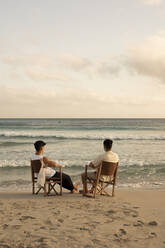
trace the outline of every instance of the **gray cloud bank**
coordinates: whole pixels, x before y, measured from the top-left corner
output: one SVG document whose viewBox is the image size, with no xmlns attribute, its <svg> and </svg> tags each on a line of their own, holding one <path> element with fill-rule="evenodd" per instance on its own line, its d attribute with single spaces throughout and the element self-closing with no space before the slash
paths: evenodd
<svg viewBox="0 0 165 248">
<path fill-rule="evenodd" d="M 64 81 L 69 81 L 74 80 L 71 75 L 75 74 L 75 78 L 77 74 L 82 75 L 88 78 L 100 77 L 102 78 L 113 77 L 118 76 L 122 68 L 118 61 L 112 58 L 108 59 L 91 59 L 83 57 L 77 55 L 73 55 L 65 55 L 57 57 L 59 58 L 55 58 L 48 56 L 37 55 L 27 56 L 20 56 L 16 57 L 10 56 L 3 58 L 3 63 L 9 66 L 11 70 L 19 76 L 21 70 L 27 78 L 29 78 L 35 81 L 53 80 Z"/>
<path fill-rule="evenodd" d="M 59 58 L 60 62 L 60 65 L 70 69 L 75 72 L 80 72 L 87 73 L 87 75 L 91 77 L 96 75 L 99 76 L 104 77 L 109 76 L 109 77 L 113 76 L 117 76 L 121 70 L 121 67 L 118 61 L 115 60 L 117 59 L 112 58 L 106 59 L 102 59 L 98 58 L 91 60 L 93 59 L 88 59 L 83 57 L 70 55 L 64 55 Z"/>
<path fill-rule="evenodd" d="M 135 44 L 133 45 L 129 48 L 127 56 L 125 60 L 125 64 L 128 69 L 133 71 L 140 75 L 152 77 L 157 79 L 163 83 L 165 83 L 165 33 L 161 33 L 157 35 L 152 37 L 151 37 L 140 44 Z"/>
</svg>

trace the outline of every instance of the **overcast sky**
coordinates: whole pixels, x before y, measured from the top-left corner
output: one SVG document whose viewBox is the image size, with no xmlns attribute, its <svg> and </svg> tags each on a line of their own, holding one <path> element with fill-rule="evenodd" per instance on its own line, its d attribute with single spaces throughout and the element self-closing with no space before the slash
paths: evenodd
<svg viewBox="0 0 165 248">
<path fill-rule="evenodd" d="M 0 0 L 0 117 L 48 117 L 52 118 L 61 117 L 122 118 L 145 117 L 150 118 L 165 117 L 165 0 L 46 0 Z"/>
</svg>

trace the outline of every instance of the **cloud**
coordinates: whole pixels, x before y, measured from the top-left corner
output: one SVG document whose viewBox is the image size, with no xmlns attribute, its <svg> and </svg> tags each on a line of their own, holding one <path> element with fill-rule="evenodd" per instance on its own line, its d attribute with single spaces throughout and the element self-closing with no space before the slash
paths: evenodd
<svg viewBox="0 0 165 248">
<path fill-rule="evenodd" d="M 146 5 L 151 5 L 149 6 L 155 5 L 153 6 L 157 5 L 161 5 L 162 4 L 164 0 L 140 0 Z"/>
<path fill-rule="evenodd" d="M 100 75 L 105 76 L 111 75 L 112 77 L 112 75 L 117 76 L 121 70 L 121 68 L 119 64 L 118 63 L 114 63 L 113 61 L 106 62 L 108 61 L 104 61 L 100 62 L 97 62 L 96 65 L 96 70 Z"/>
<path fill-rule="evenodd" d="M 64 56 L 60 56 L 59 60 L 61 64 L 62 65 L 63 65 L 73 70 L 78 71 L 83 70 L 92 66 L 92 64 L 91 60 L 88 59 L 83 57 L 70 55 L 62 55 Z"/>
<path fill-rule="evenodd" d="M 35 81 L 53 80 L 66 81 L 73 81 L 75 76 L 77 81 L 77 75 L 80 77 L 84 77 L 92 79 L 98 77 L 104 78 L 117 77 L 121 70 L 121 67 L 116 59 L 112 58 L 107 59 L 101 58 L 93 58 L 93 59 L 71 54 L 63 55 L 56 58 L 56 59 L 50 56 L 42 55 L 20 56 L 14 57 L 16 56 L 8 56 L 3 58 L 3 63 L 9 65 L 11 70 L 10 75 L 17 75 L 17 79 L 20 75 L 21 80 L 23 75 Z"/>
<path fill-rule="evenodd" d="M 62 73 L 54 73 L 46 71 L 30 70 L 26 70 L 26 75 L 32 79 L 32 80 L 37 81 L 53 80 L 65 81 L 69 81 L 72 79 Z"/>
<path fill-rule="evenodd" d="M 164 83 L 165 83 L 165 32 L 162 32 L 157 35 L 151 37 L 147 39 L 143 42 L 139 44 L 134 44 L 129 47 L 127 57 L 125 62 L 128 68 L 133 71 L 140 75 L 142 75 L 156 78 L 157 79 Z"/>
<path fill-rule="evenodd" d="M 51 56 L 41 55 L 32 55 L 30 56 L 10 56 L 4 57 L 3 62 L 6 64 L 13 66 L 24 66 L 22 67 L 28 66 L 32 66 L 47 67 L 53 64 L 53 58 Z"/>
<path fill-rule="evenodd" d="M 32 55 L 30 56 L 20 56 L 16 57 L 12 56 L 5 57 L 3 58 L 3 62 L 8 65 L 11 66 L 11 70 L 10 74 L 12 78 L 15 77 L 23 79 L 22 78 L 23 75 L 35 81 L 43 81 L 54 80 L 65 81 L 69 81 L 72 79 L 66 75 L 62 72 L 53 72 L 55 71 L 55 67 L 54 58 L 50 56 L 42 55 Z"/>
<path fill-rule="evenodd" d="M 117 76 L 121 70 L 121 67 L 118 62 L 113 58 L 108 59 L 110 60 L 98 58 L 96 59 L 90 59 L 83 57 L 72 55 L 64 55 L 59 58 L 60 64 L 61 65 L 75 72 L 80 72 L 87 73 L 88 76 L 93 77 L 98 76 L 105 77 L 109 76 L 109 77 L 113 76 Z"/>
</svg>

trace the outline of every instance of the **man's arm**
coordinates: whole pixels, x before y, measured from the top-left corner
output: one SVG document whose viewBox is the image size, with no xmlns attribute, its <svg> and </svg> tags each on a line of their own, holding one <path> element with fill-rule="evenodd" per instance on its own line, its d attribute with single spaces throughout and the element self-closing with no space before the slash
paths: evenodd
<svg viewBox="0 0 165 248">
<path fill-rule="evenodd" d="M 90 167 L 94 169 L 97 168 L 91 161 L 89 164 L 89 168 Z"/>
<path fill-rule="evenodd" d="M 43 159 L 44 163 L 45 164 L 50 167 L 62 167 L 62 166 L 57 164 L 55 161 L 51 161 L 48 157 L 44 157 Z"/>
<path fill-rule="evenodd" d="M 102 155 L 99 155 L 96 159 L 90 162 L 89 166 L 94 169 L 97 169 L 100 165 L 100 163 L 102 159 Z"/>
</svg>

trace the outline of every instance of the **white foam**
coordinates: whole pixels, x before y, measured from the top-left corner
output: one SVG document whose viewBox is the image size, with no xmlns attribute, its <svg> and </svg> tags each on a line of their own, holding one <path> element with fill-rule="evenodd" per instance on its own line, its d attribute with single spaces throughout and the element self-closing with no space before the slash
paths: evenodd
<svg viewBox="0 0 165 248">
<path fill-rule="evenodd" d="M 160 134 L 140 134 L 142 135 L 136 134 L 124 134 L 120 133 L 118 134 L 107 132 L 103 132 L 99 135 L 98 136 L 98 132 L 94 132 L 90 131 L 91 132 L 81 131 L 73 131 L 72 129 L 72 133 L 69 131 L 62 132 L 60 131 L 36 131 L 36 130 L 29 132 L 18 130 L 20 131 L 2 131 L 0 132 L 0 136 L 5 137 L 19 137 L 36 138 L 36 139 L 40 137 L 50 138 L 65 139 L 78 139 L 97 140 L 102 140 L 110 136 L 112 140 L 165 140 L 165 135 Z M 81 132 L 81 136 L 80 134 Z"/>
</svg>

